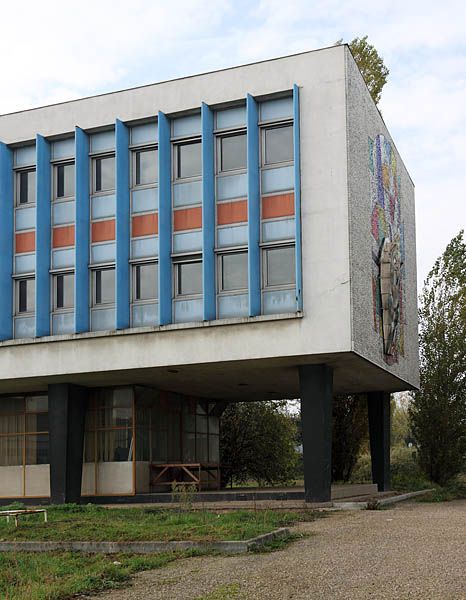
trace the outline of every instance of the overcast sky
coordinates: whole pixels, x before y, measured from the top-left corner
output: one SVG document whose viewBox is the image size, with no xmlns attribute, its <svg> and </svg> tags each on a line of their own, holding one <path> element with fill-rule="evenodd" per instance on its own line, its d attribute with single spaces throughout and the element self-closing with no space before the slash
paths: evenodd
<svg viewBox="0 0 466 600">
<path fill-rule="evenodd" d="M 458 0 L 380 0 L 376 2 L 363 0 L 265 0 L 261 1 L 225 0 L 24 0 L 20 3 L 3 2 L 0 35 L 0 113 L 7 112 L 211 70 L 331 45 L 341 37 L 345 41 L 368 34 L 390 70 L 388 83 L 383 92 L 380 106 L 383 116 L 416 186 L 418 263 L 419 282 L 423 281 L 434 261 L 452 237 L 466 225 L 466 2 Z"/>
</svg>

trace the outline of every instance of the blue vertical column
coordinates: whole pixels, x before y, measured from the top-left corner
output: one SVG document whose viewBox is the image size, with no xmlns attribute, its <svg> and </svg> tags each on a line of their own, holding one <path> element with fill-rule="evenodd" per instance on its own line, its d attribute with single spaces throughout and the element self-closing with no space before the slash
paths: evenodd
<svg viewBox="0 0 466 600">
<path fill-rule="evenodd" d="M 261 312 L 261 280 L 260 257 L 260 180 L 259 147 L 258 108 L 257 103 L 253 97 L 247 94 L 247 166 L 248 188 L 248 276 L 249 316 L 258 316 Z"/>
<path fill-rule="evenodd" d="M 115 128 L 116 136 L 116 329 L 124 329 L 130 327 L 130 267 L 129 263 L 130 245 L 130 173 L 129 150 L 129 129 L 123 122 L 117 119 Z"/>
<path fill-rule="evenodd" d="M 301 213 L 301 195 L 300 142 L 300 121 L 299 98 L 299 87 L 294 83 L 293 90 L 293 125 L 294 165 L 294 182 L 295 204 L 295 269 L 296 289 L 297 311 L 303 311 L 302 285 L 302 236 Z"/>
<path fill-rule="evenodd" d="M 0 341 L 13 338 L 13 274 L 14 198 L 13 153 L 6 144 L 0 142 L 0 260 Z"/>
<path fill-rule="evenodd" d="M 159 230 L 159 325 L 171 324 L 172 320 L 172 275 L 171 252 L 172 225 L 171 188 L 171 153 L 170 130 L 170 122 L 166 115 L 159 111 L 158 116 L 158 125 L 159 147 L 158 151 L 159 163 L 159 210 L 158 214 Z"/>
<path fill-rule="evenodd" d="M 212 320 L 216 318 L 216 300 L 215 255 L 214 249 L 215 245 L 215 185 L 214 162 L 214 123 L 213 112 L 206 104 L 202 102 L 201 113 L 202 137 L 202 171 L 203 185 L 202 208 L 203 246 L 203 320 Z"/>
<path fill-rule="evenodd" d="M 36 169 L 36 253 L 35 288 L 36 333 L 37 337 L 50 335 L 50 277 L 51 233 L 51 166 L 50 162 L 51 156 L 51 150 L 49 142 L 41 135 L 36 136 L 36 154 L 37 158 Z"/>
<path fill-rule="evenodd" d="M 89 136 L 80 128 L 76 126 L 75 137 L 75 189 L 76 193 L 75 208 L 76 212 L 75 219 L 75 323 L 75 333 L 89 332 L 90 324 L 90 315 L 89 302 L 90 298 L 89 273 L 90 219 L 90 176 L 89 153 Z"/>
</svg>

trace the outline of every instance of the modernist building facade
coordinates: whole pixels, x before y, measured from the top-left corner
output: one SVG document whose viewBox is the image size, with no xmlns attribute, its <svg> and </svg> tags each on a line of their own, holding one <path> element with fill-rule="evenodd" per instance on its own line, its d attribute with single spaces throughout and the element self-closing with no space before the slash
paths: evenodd
<svg viewBox="0 0 466 600">
<path fill-rule="evenodd" d="M 413 185 L 347 47 L 343 46 L 31 110 L 0 117 L 0 439 L 0 498 L 50 498 L 58 502 L 86 496 L 127 496 L 161 490 L 175 472 L 190 476 L 198 468 L 203 489 L 219 485 L 219 417 L 227 401 L 302 397 L 307 499 L 326 499 L 330 492 L 331 399 L 335 392 L 368 392 L 376 479 L 381 487 L 387 486 L 388 393 L 418 386 Z"/>
</svg>

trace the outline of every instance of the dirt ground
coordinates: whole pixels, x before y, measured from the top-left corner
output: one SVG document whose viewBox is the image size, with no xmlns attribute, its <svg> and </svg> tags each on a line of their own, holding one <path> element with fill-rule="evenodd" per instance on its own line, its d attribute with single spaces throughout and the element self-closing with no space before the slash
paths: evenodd
<svg viewBox="0 0 466 600">
<path fill-rule="evenodd" d="M 343 512 L 333 513 L 327 518 L 299 525 L 297 529 L 306 536 L 278 552 L 227 557 L 215 556 L 194 558 L 177 561 L 162 569 L 137 574 L 131 587 L 98 595 L 94 600 L 312 600 L 362 599 L 399 600 L 466 600 L 466 500 L 447 503 L 431 504 L 414 502 L 400 504 L 388 510 Z"/>
</svg>

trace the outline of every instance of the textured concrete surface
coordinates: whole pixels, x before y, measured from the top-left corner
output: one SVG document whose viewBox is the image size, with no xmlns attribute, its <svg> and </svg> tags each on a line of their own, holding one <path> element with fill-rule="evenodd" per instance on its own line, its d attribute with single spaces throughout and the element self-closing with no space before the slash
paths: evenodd
<svg viewBox="0 0 466 600">
<path fill-rule="evenodd" d="M 259 548 L 271 542 L 290 535 L 290 530 L 286 528 L 280 528 L 244 541 L 228 541 L 206 542 L 182 541 L 152 541 L 130 542 L 88 541 L 0 541 L 0 552 L 42 552 L 63 551 L 108 554 L 149 554 L 165 552 L 172 552 L 197 549 L 207 551 L 224 554 L 235 554 L 246 553 L 251 550 Z"/>
<path fill-rule="evenodd" d="M 363 600 L 466 600 L 466 500 L 448 503 L 434 504 L 406 503 L 389 510 L 336 513 L 330 517 L 299 526 L 302 532 L 311 535 L 276 553 L 226 557 L 202 557 L 178 561 L 162 569 L 139 574 L 130 588 L 105 593 L 98 596 L 98 600 L 189 600 L 202 599 L 217 590 L 223 590 L 225 594 L 212 596 L 230 600 L 329 600 L 340 599 Z"/>
<path fill-rule="evenodd" d="M 348 130 L 348 204 L 349 212 L 352 324 L 352 333 L 355 352 L 417 387 L 419 383 L 419 369 L 417 293 L 415 215 L 414 185 L 381 115 L 375 106 L 357 66 L 348 49 L 346 53 Z M 368 138 L 375 140 L 378 134 L 383 134 L 395 153 L 399 178 L 401 209 L 401 219 L 404 224 L 405 274 L 403 293 L 404 351 L 393 365 L 389 365 L 384 361 L 382 336 L 374 328 L 372 284 L 372 267 L 373 263 L 371 225 L 372 203 L 368 146 Z"/>
</svg>

